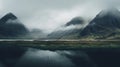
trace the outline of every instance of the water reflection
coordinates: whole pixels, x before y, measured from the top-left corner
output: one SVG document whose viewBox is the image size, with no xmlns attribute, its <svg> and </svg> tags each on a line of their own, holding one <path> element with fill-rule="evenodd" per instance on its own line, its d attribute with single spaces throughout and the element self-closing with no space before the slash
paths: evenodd
<svg viewBox="0 0 120 67">
<path fill-rule="evenodd" d="M 0 63 L 0 67 L 5 67 L 1 61 Z"/>
<path fill-rule="evenodd" d="M 79 67 L 81 64 L 81 67 L 85 67 L 91 63 L 92 62 L 88 62 L 90 61 L 87 55 L 81 52 L 76 53 L 72 51 L 57 51 L 43 50 L 29 48 L 27 52 L 24 54 L 16 65 L 15 67 Z M 89 67 L 91 67 L 90 65 Z"/>
<path fill-rule="evenodd" d="M 47 50 L 43 50 L 31 48 L 26 48 L 14 46 L 7 46 L 3 45 L 5 46 L 0 46 L 0 67 L 95 67 L 94 63 L 92 61 L 85 52 L 79 51 L 80 50 L 75 51 L 71 50 L 72 51 L 68 50 L 59 50 L 53 51 Z"/>
<path fill-rule="evenodd" d="M 91 48 L 91 49 L 89 48 L 77 50 L 57 50 L 53 51 L 49 50 L 44 50 L 32 48 L 28 48 L 15 46 L 10 46 L 0 45 L 0 67 L 115 67 L 117 65 L 119 67 L 120 65 L 120 49 L 118 48 Z"/>
<path fill-rule="evenodd" d="M 30 49 L 26 52 L 26 53 L 20 60 L 17 64 L 16 67 L 75 67 L 75 66 L 66 56 L 62 55 L 61 55 L 56 52 L 45 50 Z"/>
</svg>

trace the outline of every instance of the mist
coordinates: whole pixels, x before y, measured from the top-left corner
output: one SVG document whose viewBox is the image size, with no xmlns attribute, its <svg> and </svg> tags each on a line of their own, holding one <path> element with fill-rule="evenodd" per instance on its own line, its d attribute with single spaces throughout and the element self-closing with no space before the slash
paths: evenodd
<svg viewBox="0 0 120 67">
<path fill-rule="evenodd" d="M 0 17 L 4 16 L 6 13 L 11 12 L 15 14 L 24 25 L 25 25 L 30 29 L 36 28 L 39 29 L 43 30 L 45 32 L 49 32 L 47 33 L 54 31 L 56 28 L 61 26 L 65 24 L 73 18 L 77 16 L 83 17 L 86 21 L 88 21 L 94 18 L 96 15 L 97 14 L 103 9 L 109 7 L 115 7 L 119 9 L 120 5 L 119 6 L 120 2 L 119 0 L 51 0 L 53 1 L 47 0 L 18 0 L 20 1 L 16 0 L 9 1 L 7 0 L 0 0 L 0 8 L 1 12 L 0 13 Z"/>
</svg>

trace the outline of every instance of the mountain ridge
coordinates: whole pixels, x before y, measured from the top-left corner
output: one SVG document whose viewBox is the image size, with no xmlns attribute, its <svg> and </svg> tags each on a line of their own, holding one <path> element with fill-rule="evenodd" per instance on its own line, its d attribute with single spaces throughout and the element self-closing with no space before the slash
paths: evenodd
<svg viewBox="0 0 120 67">
<path fill-rule="evenodd" d="M 80 37 L 87 37 L 91 36 L 97 38 L 106 38 L 110 36 L 111 34 L 115 34 L 117 31 L 118 30 L 120 29 L 120 11 L 116 9 L 115 9 L 111 11 L 107 11 L 107 14 L 106 11 L 102 10 L 99 14 L 97 14 L 95 18 L 82 30 L 80 34 Z M 106 13 L 102 16 L 100 16 L 101 13 L 105 13 L 104 12 Z"/>
<path fill-rule="evenodd" d="M 26 35 L 29 31 L 22 23 L 20 23 L 19 19 L 17 18 L 18 17 L 13 14 L 14 13 L 9 12 L 11 13 L 8 13 L 1 18 L 0 21 L 0 38 L 10 38 L 8 37 L 12 38 L 15 37 L 22 36 Z M 14 23 L 13 24 L 13 22 L 14 22 Z"/>
</svg>

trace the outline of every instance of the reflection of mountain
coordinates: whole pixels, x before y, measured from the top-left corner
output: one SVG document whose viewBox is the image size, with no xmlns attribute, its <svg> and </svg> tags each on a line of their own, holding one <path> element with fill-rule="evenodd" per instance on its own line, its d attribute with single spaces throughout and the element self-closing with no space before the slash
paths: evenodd
<svg viewBox="0 0 120 67">
<path fill-rule="evenodd" d="M 21 23 L 20 22 L 17 17 L 13 14 L 11 13 L 6 14 L 4 17 L 3 16 L 0 20 L 0 35 L 1 39 L 3 37 L 15 37 L 24 35 L 29 32 L 27 28 Z"/>
<path fill-rule="evenodd" d="M 89 37 L 92 38 L 90 37 L 97 38 L 106 38 L 114 36 L 118 34 L 120 34 L 120 13 L 117 9 L 113 8 L 114 9 L 110 9 L 106 10 L 108 9 L 102 11 L 88 24 L 83 30 L 80 34 L 83 38 L 83 36 Z"/>
<path fill-rule="evenodd" d="M 83 23 L 84 25 L 84 20 L 82 18 L 78 17 L 74 18 L 72 20 L 65 24 L 65 26 L 61 29 L 63 30 L 58 30 L 58 29 L 50 34 L 49 33 L 48 38 L 59 39 L 76 39 L 78 36 L 81 30 Z"/>
</svg>

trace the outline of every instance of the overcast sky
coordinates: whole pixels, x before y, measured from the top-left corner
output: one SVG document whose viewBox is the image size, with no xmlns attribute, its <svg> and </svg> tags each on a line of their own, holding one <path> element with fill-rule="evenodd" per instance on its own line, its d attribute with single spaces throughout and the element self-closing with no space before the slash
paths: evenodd
<svg viewBox="0 0 120 67">
<path fill-rule="evenodd" d="M 59 26 L 63 24 L 64 24 L 69 21 L 73 18 L 77 16 L 80 16 L 86 19 L 91 19 L 104 8 L 110 6 L 116 6 L 114 7 L 119 8 L 120 6 L 120 0 L 0 0 L 0 17 L 1 17 L 7 13 L 10 12 L 14 13 L 23 23 L 24 24 L 29 28 L 37 28 L 45 30 L 53 30 Z"/>
</svg>

